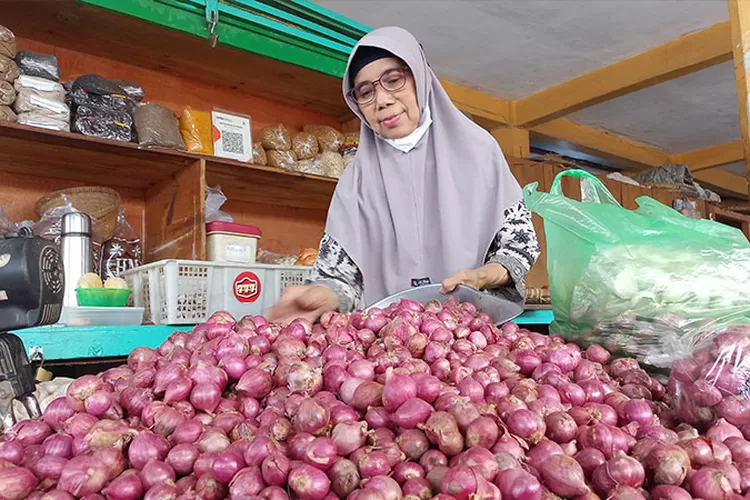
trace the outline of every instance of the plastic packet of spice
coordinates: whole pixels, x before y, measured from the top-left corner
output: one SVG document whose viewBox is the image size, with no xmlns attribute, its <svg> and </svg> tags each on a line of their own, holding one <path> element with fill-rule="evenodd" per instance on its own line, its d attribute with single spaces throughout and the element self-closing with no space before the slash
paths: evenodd
<svg viewBox="0 0 750 500">
<path fill-rule="evenodd" d="M 132 141 L 132 118 L 127 112 L 121 111 L 109 111 L 87 106 L 79 106 L 73 119 L 72 126 L 73 130 L 86 136 L 104 138 L 126 142 Z"/>
<path fill-rule="evenodd" d="M 320 125 L 305 125 L 303 128 L 304 132 L 308 132 L 314 135 L 319 140 L 319 146 L 321 151 L 328 151 L 337 152 L 343 143 L 344 141 L 344 135 L 339 131 L 330 126 Z"/>
<path fill-rule="evenodd" d="M 195 110 L 189 106 L 184 109 L 179 121 L 181 135 L 185 144 L 186 150 L 191 152 L 212 155 L 213 153 L 212 121 L 211 112 Z"/>
<path fill-rule="evenodd" d="M 39 53 L 31 51 L 18 51 L 15 57 L 15 60 L 20 70 L 21 74 L 31 76 L 37 77 L 59 82 L 60 76 L 58 61 L 55 55 Z"/>
<path fill-rule="evenodd" d="M 289 132 L 283 124 L 276 124 L 278 125 L 269 126 L 262 128 L 259 133 L 259 138 L 262 145 L 266 150 L 289 151 L 291 148 L 291 138 Z"/>
<path fill-rule="evenodd" d="M 345 168 L 345 164 L 341 155 L 338 152 L 324 151 L 320 156 L 323 166 L 323 171 L 325 176 L 333 178 L 339 178 L 342 174 Z"/>
<path fill-rule="evenodd" d="M 139 145 L 143 147 L 160 147 L 181 150 L 185 149 L 184 143 L 180 134 L 177 118 L 172 110 L 161 106 L 155 103 L 139 103 L 136 107 L 134 113 L 135 128 L 138 139 Z"/>
<path fill-rule="evenodd" d="M 323 162 L 320 157 L 316 157 L 316 158 L 300 160 L 295 163 L 292 168 L 295 171 L 300 173 L 324 176 L 325 174 L 323 167 Z"/>
<path fill-rule="evenodd" d="M 33 89 L 22 89 L 17 95 L 13 107 L 14 111 L 19 114 L 29 112 L 37 112 L 51 119 L 69 122 L 70 118 L 70 111 L 67 105 L 58 101 L 53 98 L 47 97 L 48 93 L 44 93 Z"/>
<path fill-rule="evenodd" d="M 118 215 L 117 222 L 113 237 L 102 244 L 102 251 L 101 278 L 104 280 L 111 277 L 120 277 L 122 272 L 132 269 L 141 265 L 142 259 L 141 241 L 139 235 L 127 221 L 124 212 L 120 211 Z"/>
<path fill-rule="evenodd" d="M 0 105 L 8 106 L 13 103 L 16 97 L 16 92 L 12 84 L 4 80 L 0 80 Z"/>
<path fill-rule="evenodd" d="M 260 142 L 253 143 L 253 163 L 257 165 L 267 165 L 268 162 L 267 157 L 265 150 Z"/>
<path fill-rule="evenodd" d="M 7 106 L 0 106 L 0 121 L 5 122 L 17 122 L 17 116 L 11 108 Z"/>
<path fill-rule="evenodd" d="M 266 152 L 269 165 L 287 170 L 294 170 L 294 165 L 296 161 L 296 157 L 293 151 L 284 151 L 270 150 Z"/>
<path fill-rule="evenodd" d="M 145 96 L 145 92 L 141 86 L 135 82 L 127 80 L 112 80 L 112 82 L 118 85 L 122 90 L 126 96 L 136 102 L 139 102 L 143 100 Z"/>
<path fill-rule="evenodd" d="M 65 89 L 62 84 L 41 78 L 25 75 L 20 75 L 14 82 L 15 91 L 19 92 L 25 88 L 28 89 L 34 89 L 43 92 L 52 93 L 55 95 L 54 99 L 63 102 L 65 101 L 66 93 Z"/>
<path fill-rule="evenodd" d="M 4 26 L 0 25 L 0 55 L 10 58 L 15 58 L 17 50 L 16 47 L 16 39 L 14 34 L 11 30 Z"/>
<path fill-rule="evenodd" d="M 0 79 L 13 83 L 20 75 L 20 72 L 14 60 L 3 55 L 0 55 Z"/>
<path fill-rule="evenodd" d="M 44 111 L 33 111 L 29 112 L 19 113 L 17 116 L 17 123 L 33 127 L 51 130 L 63 131 L 70 132 L 70 125 L 69 120 L 62 120 L 51 116 Z"/>
<path fill-rule="evenodd" d="M 71 103 L 75 106 L 93 106 L 107 110 L 133 112 L 134 102 L 122 94 L 100 94 L 90 93 L 80 88 L 71 92 L 70 97 Z"/>
<path fill-rule="evenodd" d="M 319 146 L 317 138 L 313 135 L 305 132 L 295 134 L 292 138 L 292 149 L 295 153 L 298 159 L 302 160 L 314 158 L 319 152 Z"/>
</svg>

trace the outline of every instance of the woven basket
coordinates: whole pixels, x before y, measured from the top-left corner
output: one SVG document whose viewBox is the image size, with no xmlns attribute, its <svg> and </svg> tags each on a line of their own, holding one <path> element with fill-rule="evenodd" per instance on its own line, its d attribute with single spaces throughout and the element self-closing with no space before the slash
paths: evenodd
<svg viewBox="0 0 750 500">
<path fill-rule="evenodd" d="M 61 190 L 49 193 L 38 200 L 35 208 L 38 218 L 42 216 L 47 210 L 64 205 L 63 195 L 66 195 L 75 209 L 85 213 L 99 224 L 103 242 L 112 238 L 116 225 L 120 202 L 120 197 L 117 191 L 108 188 L 98 187 L 79 187 Z"/>
</svg>

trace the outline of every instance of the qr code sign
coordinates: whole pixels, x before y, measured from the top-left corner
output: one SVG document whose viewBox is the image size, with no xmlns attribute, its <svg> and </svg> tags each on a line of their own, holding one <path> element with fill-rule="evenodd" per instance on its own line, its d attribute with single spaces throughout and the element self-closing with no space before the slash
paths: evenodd
<svg viewBox="0 0 750 500">
<path fill-rule="evenodd" d="M 240 133 L 228 131 L 224 131 L 222 134 L 222 145 L 225 152 L 237 154 L 245 154 L 244 142 L 243 141 L 243 135 Z"/>
<path fill-rule="evenodd" d="M 214 110 L 212 113 L 212 124 L 214 131 L 214 154 L 217 156 L 237 160 L 244 162 L 250 162 L 252 158 L 251 125 L 249 117 L 235 114 L 222 112 Z"/>
</svg>

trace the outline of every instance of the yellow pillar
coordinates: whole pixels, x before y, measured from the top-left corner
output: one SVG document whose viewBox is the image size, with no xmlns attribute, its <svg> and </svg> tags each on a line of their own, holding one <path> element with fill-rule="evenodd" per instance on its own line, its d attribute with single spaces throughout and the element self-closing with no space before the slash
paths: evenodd
<svg viewBox="0 0 750 500">
<path fill-rule="evenodd" d="M 501 127 L 490 132 L 497 141 L 506 157 L 525 158 L 530 157 L 529 130 L 511 127 Z"/>
<path fill-rule="evenodd" d="M 750 80 L 748 73 L 750 69 L 750 0 L 728 0 L 732 39 L 733 53 L 739 110 L 746 174 L 746 180 L 750 183 L 750 131 L 749 127 L 750 103 L 748 99 Z"/>
</svg>

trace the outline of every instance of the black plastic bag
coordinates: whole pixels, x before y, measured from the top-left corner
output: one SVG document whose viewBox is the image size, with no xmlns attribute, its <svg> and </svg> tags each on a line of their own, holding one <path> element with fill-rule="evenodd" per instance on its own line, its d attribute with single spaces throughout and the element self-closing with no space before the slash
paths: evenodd
<svg viewBox="0 0 750 500">
<path fill-rule="evenodd" d="M 59 82 L 60 76 L 58 61 L 54 55 L 38 53 L 30 51 L 18 51 L 15 58 L 17 64 L 21 73 L 25 75 L 37 77 Z"/>
</svg>

